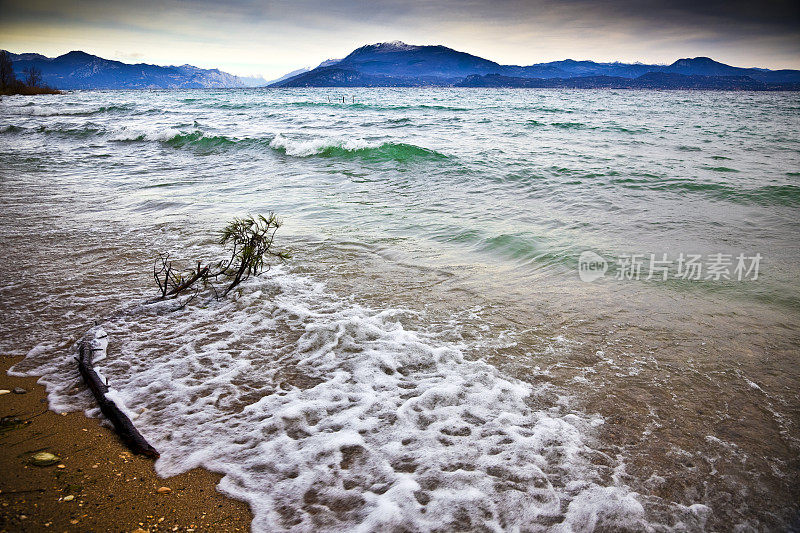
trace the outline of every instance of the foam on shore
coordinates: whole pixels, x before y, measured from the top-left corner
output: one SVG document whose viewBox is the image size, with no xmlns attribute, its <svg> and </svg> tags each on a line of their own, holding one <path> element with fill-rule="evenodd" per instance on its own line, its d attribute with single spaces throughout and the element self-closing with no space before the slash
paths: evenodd
<svg viewBox="0 0 800 533">
<path fill-rule="evenodd" d="M 593 447 L 593 429 L 603 420 L 572 411 L 564 402 L 552 402 L 552 391 L 504 377 L 492 365 L 465 357 L 468 346 L 439 340 L 436 331 L 411 331 L 403 327 L 404 310 L 371 310 L 329 293 L 321 283 L 276 269 L 270 275 L 249 281 L 237 296 L 220 302 L 210 301 L 175 312 L 173 302 L 133 306 L 103 326 L 112 339 L 108 358 L 97 364 L 114 389 L 114 398 L 134 417 L 138 429 L 162 454 L 155 467 L 166 477 L 200 466 L 225 474 L 219 488 L 229 495 L 249 502 L 255 514 L 255 531 L 296 531 L 476 529 L 501 530 L 529 529 L 584 530 L 600 527 L 645 528 L 644 511 L 636 496 L 615 480 L 616 461 Z M 69 355 L 34 349 L 17 372 L 44 374 L 52 406 L 61 410 L 89 407 L 89 414 L 98 415 L 84 392 L 76 394 Z"/>
</svg>

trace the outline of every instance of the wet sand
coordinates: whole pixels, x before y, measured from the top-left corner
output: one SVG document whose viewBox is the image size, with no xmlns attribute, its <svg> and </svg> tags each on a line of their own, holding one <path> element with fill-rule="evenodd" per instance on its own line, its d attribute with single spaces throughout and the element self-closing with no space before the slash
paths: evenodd
<svg viewBox="0 0 800 533">
<path fill-rule="evenodd" d="M 112 431 L 101 425 L 99 420 L 86 418 L 82 413 L 59 414 L 48 409 L 44 388 L 36 383 L 36 378 L 19 378 L 6 375 L 8 368 L 21 359 L 3 356 L 0 360 L 0 389 L 13 391 L 17 387 L 27 390 L 24 394 L 9 393 L 0 395 L 0 473 L 0 532 L 35 531 L 154 531 L 248 531 L 252 517 L 247 504 L 224 496 L 215 489 L 220 476 L 200 468 L 165 480 L 156 475 L 152 460 L 130 454 Z M 30 464 L 31 455 L 41 451 L 51 452 L 62 460 L 53 466 L 40 467 Z M 160 487 L 169 487 L 171 492 L 158 493 Z"/>
</svg>

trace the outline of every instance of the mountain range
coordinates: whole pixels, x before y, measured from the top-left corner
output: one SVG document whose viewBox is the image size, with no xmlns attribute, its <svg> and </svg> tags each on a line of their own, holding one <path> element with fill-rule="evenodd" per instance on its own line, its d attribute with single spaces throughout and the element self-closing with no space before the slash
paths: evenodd
<svg viewBox="0 0 800 533">
<path fill-rule="evenodd" d="M 57 57 L 51 58 L 36 53 L 10 54 L 15 73 L 19 79 L 24 78 L 24 71 L 33 66 L 41 71 L 43 82 L 51 87 L 63 90 L 78 89 L 137 89 L 214 88 L 228 88 L 260 86 L 266 85 L 267 81 L 261 78 L 250 78 L 240 77 L 215 69 L 204 69 L 190 65 L 172 66 L 161 66 L 143 63 L 131 64 L 106 59 L 80 51 L 73 51 Z"/>
<path fill-rule="evenodd" d="M 143 63 L 131 64 L 106 59 L 77 50 L 51 59 L 36 53 L 10 54 L 18 78 L 24 78 L 23 71 L 31 66 L 41 70 L 43 82 L 56 89 L 116 89 L 237 88 L 263 86 L 283 88 L 296 87 L 435 86 L 472 87 L 521 87 L 653 89 L 780 90 L 800 90 L 800 70 L 776 70 L 734 67 L 703 57 L 680 59 L 669 65 L 565 60 L 523 66 L 502 64 L 440 45 L 418 46 L 395 41 L 361 46 L 342 59 L 327 59 L 314 68 L 298 69 L 270 82 L 260 78 L 239 77 L 216 69 L 202 69 L 191 65 L 162 66 Z"/>
<path fill-rule="evenodd" d="M 505 87 L 571 87 L 580 88 L 603 87 L 632 88 L 684 88 L 766 90 L 800 90 L 800 71 L 734 67 L 703 57 L 680 59 L 669 65 L 614 63 L 567 60 L 535 64 L 527 66 L 504 65 L 470 54 L 442 46 L 417 46 L 395 41 L 360 47 L 338 62 L 326 62 L 316 68 L 290 76 L 273 83 L 272 87 L 295 87 L 416 86 Z"/>
</svg>

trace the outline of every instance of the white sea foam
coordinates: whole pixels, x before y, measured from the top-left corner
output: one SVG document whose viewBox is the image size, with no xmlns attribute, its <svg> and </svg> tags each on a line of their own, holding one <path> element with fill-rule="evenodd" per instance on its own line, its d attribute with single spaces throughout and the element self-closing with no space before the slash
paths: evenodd
<svg viewBox="0 0 800 533">
<path fill-rule="evenodd" d="M 63 106 L 50 106 L 34 105 L 30 103 L 21 105 L 2 105 L 2 112 L 7 115 L 25 116 L 34 117 L 48 117 L 63 116 L 67 117 L 95 115 L 117 110 L 127 110 L 131 107 L 126 105 L 114 106 L 93 106 L 83 105 L 75 107 L 67 108 Z"/>
<path fill-rule="evenodd" d="M 337 138 L 291 139 L 279 133 L 270 141 L 270 147 L 277 150 L 282 150 L 288 155 L 299 157 L 306 157 L 318 154 L 329 148 L 340 148 L 348 151 L 352 151 L 370 148 L 376 148 L 382 145 L 380 142 L 370 142 L 363 139 L 351 138 Z"/>
<path fill-rule="evenodd" d="M 112 339 L 109 357 L 98 366 L 113 386 L 113 398 L 133 417 L 139 430 L 162 454 L 155 467 L 165 477 L 200 466 L 223 473 L 220 490 L 250 503 L 255 515 L 254 531 L 371 531 L 452 529 L 463 530 L 531 530 L 587 531 L 600 526 L 645 529 L 644 511 L 635 494 L 615 482 L 613 459 L 593 449 L 592 427 L 600 421 L 548 400 L 535 386 L 505 377 L 487 363 L 465 357 L 467 346 L 439 340 L 436 332 L 406 330 L 403 310 L 372 310 L 339 298 L 311 279 L 277 270 L 247 283 L 238 295 L 221 302 L 211 301 L 173 312 L 174 302 L 135 306 L 103 325 Z M 32 351 L 20 371 L 44 375 L 53 408 L 90 408 L 87 392 L 74 393 L 76 375 L 71 357 L 41 348 Z"/>
<path fill-rule="evenodd" d="M 75 111 L 71 113 L 60 109 L 54 109 L 46 107 L 33 105 L 34 106 L 21 106 L 7 105 L 3 107 L 3 113 L 8 115 L 27 116 L 53 116 L 73 114 L 79 114 L 79 112 Z"/>
<path fill-rule="evenodd" d="M 154 125 L 152 126 L 144 126 L 136 127 L 120 126 L 107 131 L 109 141 L 139 141 L 143 140 L 150 141 L 167 141 L 182 133 L 180 130 L 175 128 L 159 127 Z"/>
</svg>

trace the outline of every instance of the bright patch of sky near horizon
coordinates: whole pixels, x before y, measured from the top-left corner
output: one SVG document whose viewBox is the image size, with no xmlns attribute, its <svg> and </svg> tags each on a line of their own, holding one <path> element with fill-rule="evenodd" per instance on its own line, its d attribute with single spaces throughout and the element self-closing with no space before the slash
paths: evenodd
<svg viewBox="0 0 800 533">
<path fill-rule="evenodd" d="M 78 49 L 110 59 L 161 64 L 190 64 L 205 68 L 218 68 L 239 75 L 259 74 L 269 79 L 301 67 L 313 67 L 324 59 L 344 57 L 356 47 L 375 42 L 399 40 L 414 44 L 441 44 L 505 64 L 529 64 L 566 58 L 632 62 L 669 63 L 681 57 L 707 56 L 739 67 L 800 68 L 800 8 L 796 2 L 779 0 L 756 2 L 620 0 L 555 2 L 546 0 L 446 1 L 393 0 L 363 1 L 319 0 L 283 1 L 237 0 L 226 2 L 172 0 L 128 2 L 120 0 L 63 2 L 51 0 L 0 0 L 0 47 L 15 52 L 36 52 L 54 56 Z"/>
</svg>

